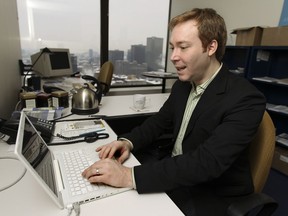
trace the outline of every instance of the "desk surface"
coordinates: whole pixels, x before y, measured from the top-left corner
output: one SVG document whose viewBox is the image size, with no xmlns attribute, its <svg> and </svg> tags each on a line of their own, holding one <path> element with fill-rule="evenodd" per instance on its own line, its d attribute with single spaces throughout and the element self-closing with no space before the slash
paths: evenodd
<svg viewBox="0 0 288 216">
<path fill-rule="evenodd" d="M 106 96 L 102 98 L 99 114 L 103 115 L 112 116 L 131 115 L 147 113 L 154 113 L 159 111 L 163 104 L 167 99 L 169 95 L 170 94 L 164 94 L 161 93 L 157 94 L 146 94 L 146 96 L 147 106 L 142 110 L 140 110 L 136 111 L 133 107 L 133 95 L 111 96 Z"/>
<path fill-rule="evenodd" d="M 168 215 L 175 216 L 183 214 L 165 193 L 160 193 L 139 195 L 134 189 L 126 192 L 105 198 L 81 205 L 81 211 L 80 215 L 86 216 L 93 215 L 103 215 L 107 216 L 112 215 L 136 215 L 140 216 L 153 215 Z M 30 173 L 26 172 L 21 180 L 11 187 L 4 190 L 0 189 L 1 215 L 8 215 L 13 216 L 24 215 L 58 216 L 67 215 L 67 209 L 61 210 L 56 205 L 48 196 L 33 178 Z M 23 168 L 21 164 L 17 164 L 14 160 L 10 160 L 14 162 L 10 164 L 5 171 L 6 175 L 7 176 L 1 175 L 0 182 L 0 188 L 4 179 L 9 178 L 15 174 L 15 172 L 22 172 Z M 0 164 L 8 161 L 3 158 L 15 157 L 13 153 L 14 147 L 0 142 Z M 116 136 L 108 125 L 107 130 L 111 135 L 109 140 L 99 140 L 92 144 L 88 144 L 97 146 L 116 139 Z M 80 145 L 88 145 L 83 143 L 81 144 L 77 144 L 52 147 L 57 149 L 76 148 Z M 138 162 L 133 155 L 129 163 L 137 164 Z"/>
<path fill-rule="evenodd" d="M 133 108 L 133 95 L 108 96 L 104 96 L 101 101 L 101 103 L 99 107 L 99 112 L 94 115 L 103 115 L 109 117 L 118 117 L 130 115 L 134 115 L 149 114 L 158 112 L 159 110 L 167 99 L 169 95 L 169 93 L 160 93 L 158 94 L 146 94 L 145 93 L 147 101 L 147 106 L 142 110 L 138 111 L 134 109 Z M 87 115 L 77 115 L 75 114 L 64 119 L 64 120 L 69 119 L 77 119 L 86 118 L 89 116 Z M 63 115 L 67 115 L 67 114 L 71 113 L 71 108 L 66 108 L 68 109 L 64 111 Z"/>
</svg>

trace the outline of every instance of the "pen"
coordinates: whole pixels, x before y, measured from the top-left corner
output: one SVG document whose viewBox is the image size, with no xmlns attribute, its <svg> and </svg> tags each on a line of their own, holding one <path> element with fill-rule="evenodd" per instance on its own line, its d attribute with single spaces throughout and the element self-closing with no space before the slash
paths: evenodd
<svg viewBox="0 0 288 216">
<path fill-rule="evenodd" d="M 106 130 L 104 129 L 100 129 L 90 132 L 80 134 L 79 137 L 87 136 L 92 135 L 95 133 L 100 132 Z"/>
</svg>

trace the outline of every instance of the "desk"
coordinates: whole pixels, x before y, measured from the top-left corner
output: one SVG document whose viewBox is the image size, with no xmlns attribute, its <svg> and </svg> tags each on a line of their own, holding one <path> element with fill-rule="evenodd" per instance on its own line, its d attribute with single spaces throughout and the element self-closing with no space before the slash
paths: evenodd
<svg viewBox="0 0 288 216">
<path fill-rule="evenodd" d="M 113 117 L 117 117 L 131 115 L 152 114 L 158 112 L 164 103 L 168 98 L 170 94 L 171 93 L 159 93 L 157 94 L 145 94 L 146 97 L 149 102 L 148 103 L 147 107 L 146 107 L 141 111 L 136 111 L 130 107 L 134 106 L 133 105 L 133 95 L 106 96 L 102 97 L 101 103 L 99 107 L 99 112 L 94 115 L 102 115 L 106 116 L 110 118 Z M 74 114 L 66 119 L 85 118 L 89 116 L 85 115 L 78 115 Z M 68 114 L 71 112 L 71 108 L 66 108 L 68 109 L 64 111 L 64 114 Z"/>
<path fill-rule="evenodd" d="M 142 73 L 143 76 L 153 78 L 157 78 L 162 79 L 162 93 L 165 93 L 166 89 L 166 79 L 178 79 L 178 77 L 177 73 L 163 72 L 146 72 Z"/>
<path fill-rule="evenodd" d="M 81 205 L 81 211 L 80 215 L 84 216 L 97 215 L 109 216 L 122 215 L 130 216 L 131 215 L 143 216 L 152 215 L 163 215 L 174 216 L 183 215 L 181 211 L 176 206 L 165 193 L 160 193 L 140 195 L 134 190 L 131 190 L 126 192 L 105 198 Z M 23 178 L 13 186 L 0 192 L 1 215 L 17 216 L 19 215 L 26 216 L 39 216 L 67 216 L 67 209 L 62 210 L 58 208 L 33 178 L 30 173 L 26 172 Z M 10 146 L 2 142 L 0 145 L 0 158 L 7 157 L 14 157 L 13 150 L 13 146 Z M 12 174 L 19 171 L 19 166 L 8 166 L 4 177 L 2 169 L 1 173 L 0 184 L 4 178 L 9 178 L 9 173 Z M 106 125 L 108 131 L 111 135 L 109 140 L 99 140 L 95 143 L 91 145 L 97 146 L 116 139 L 116 136 L 108 125 Z M 60 146 L 54 146 L 55 149 L 71 148 L 75 148 L 84 143 Z M 132 154 L 130 162 L 137 164 L 137 161 Z"/>
<path fill-rule="evenodd" d="M 99 112 L 94 115 L 104 115 L 104 118 L 112 128 L 118 135 L 124 133 L 129 132 L 131 129 L 140 124 L 148 117 L 159 111 L 159 110 L 167 99 L 170 93 L 160 93 L 158 94 L 146 94 L 147 99 L 149 100 L 149 104 L 146 108 L 141 111 L 136 111 L 130 108 L 133 106 L 133 95 L 108 96 L 104 96 L 101 101 Z M 90 118 L 86 115 L 73 115 L 63 119 L 64 120 L 77 119 L 86 118 Z M 66 115 L 70 113 L 71 109 L 69 108 L 62 114 Z M 126 122 L 125 127 L 123 127 L 123 122 Z M 126 124 L 128 120 L 129 124 Z"/>
<path fill-rule="evenodd" d="M 102 99 L 100 107 L 99 115 L 105 115 L 111 117 L 121 116 L 128 115 L 149 114 L 157 113 L 167 99 L 169 95 L 168 92 L 164 94 L 160 93 L 158 94 L 147 94 L 145 95 L 147 100 L 149 101 L 147 107 L 146 107 L 141 111 L 136 111 L 130 107 L 134 106 L 133 105 L 133 95 L 111 96 L 104 96 Z"/>
</svg>

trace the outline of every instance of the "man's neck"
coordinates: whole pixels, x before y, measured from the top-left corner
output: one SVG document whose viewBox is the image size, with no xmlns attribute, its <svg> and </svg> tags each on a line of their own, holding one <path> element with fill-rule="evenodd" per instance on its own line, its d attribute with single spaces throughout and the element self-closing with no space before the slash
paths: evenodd
<svg viewBox="0 0 288 216">
<path fill-rule="evenodd" d="M 201 79 L 194 81 L 194 80 L 192 81 L 196 87 L 197 86 L 200 85 L 204 83 L 212 77 L 218 70 L 221 65 L 221 63 L 216 60 L 212 62 L 211 61 L 211 65 L 210 63 L 209 66 L 205 69 L 205 73 L 201 78 Z"/>
</svg>

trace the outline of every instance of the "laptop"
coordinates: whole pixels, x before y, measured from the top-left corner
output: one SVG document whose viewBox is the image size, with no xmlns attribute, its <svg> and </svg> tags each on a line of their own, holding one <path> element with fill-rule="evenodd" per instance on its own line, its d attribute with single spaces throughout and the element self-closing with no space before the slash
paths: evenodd
<svg viewBox="0 0 288 216">
<path fill-rule="evenodd" d="M 51 151 L 51 147 L 47 145 L 24 112 L 22 112 L 19 123 L 19 127 L 16 142 L 15 153 L 20 160 L 44 190 L 61 209 L 66 208 L 74 204 L 81 204 L 117 194 L 131 189 L 129 188 L 117 188 L 102 184 L 92 184 L 82 177 L 81 172 L 87 167 L 99 159 L 98 155 L 93 147 L 84 147 L 80 149 L 67 150 L 63 151 Z M 78 170 L 77 166 L 83 162 L 83 164 Z M 67 158 L 72 156 L 74 158 Z"/>
</svg>

